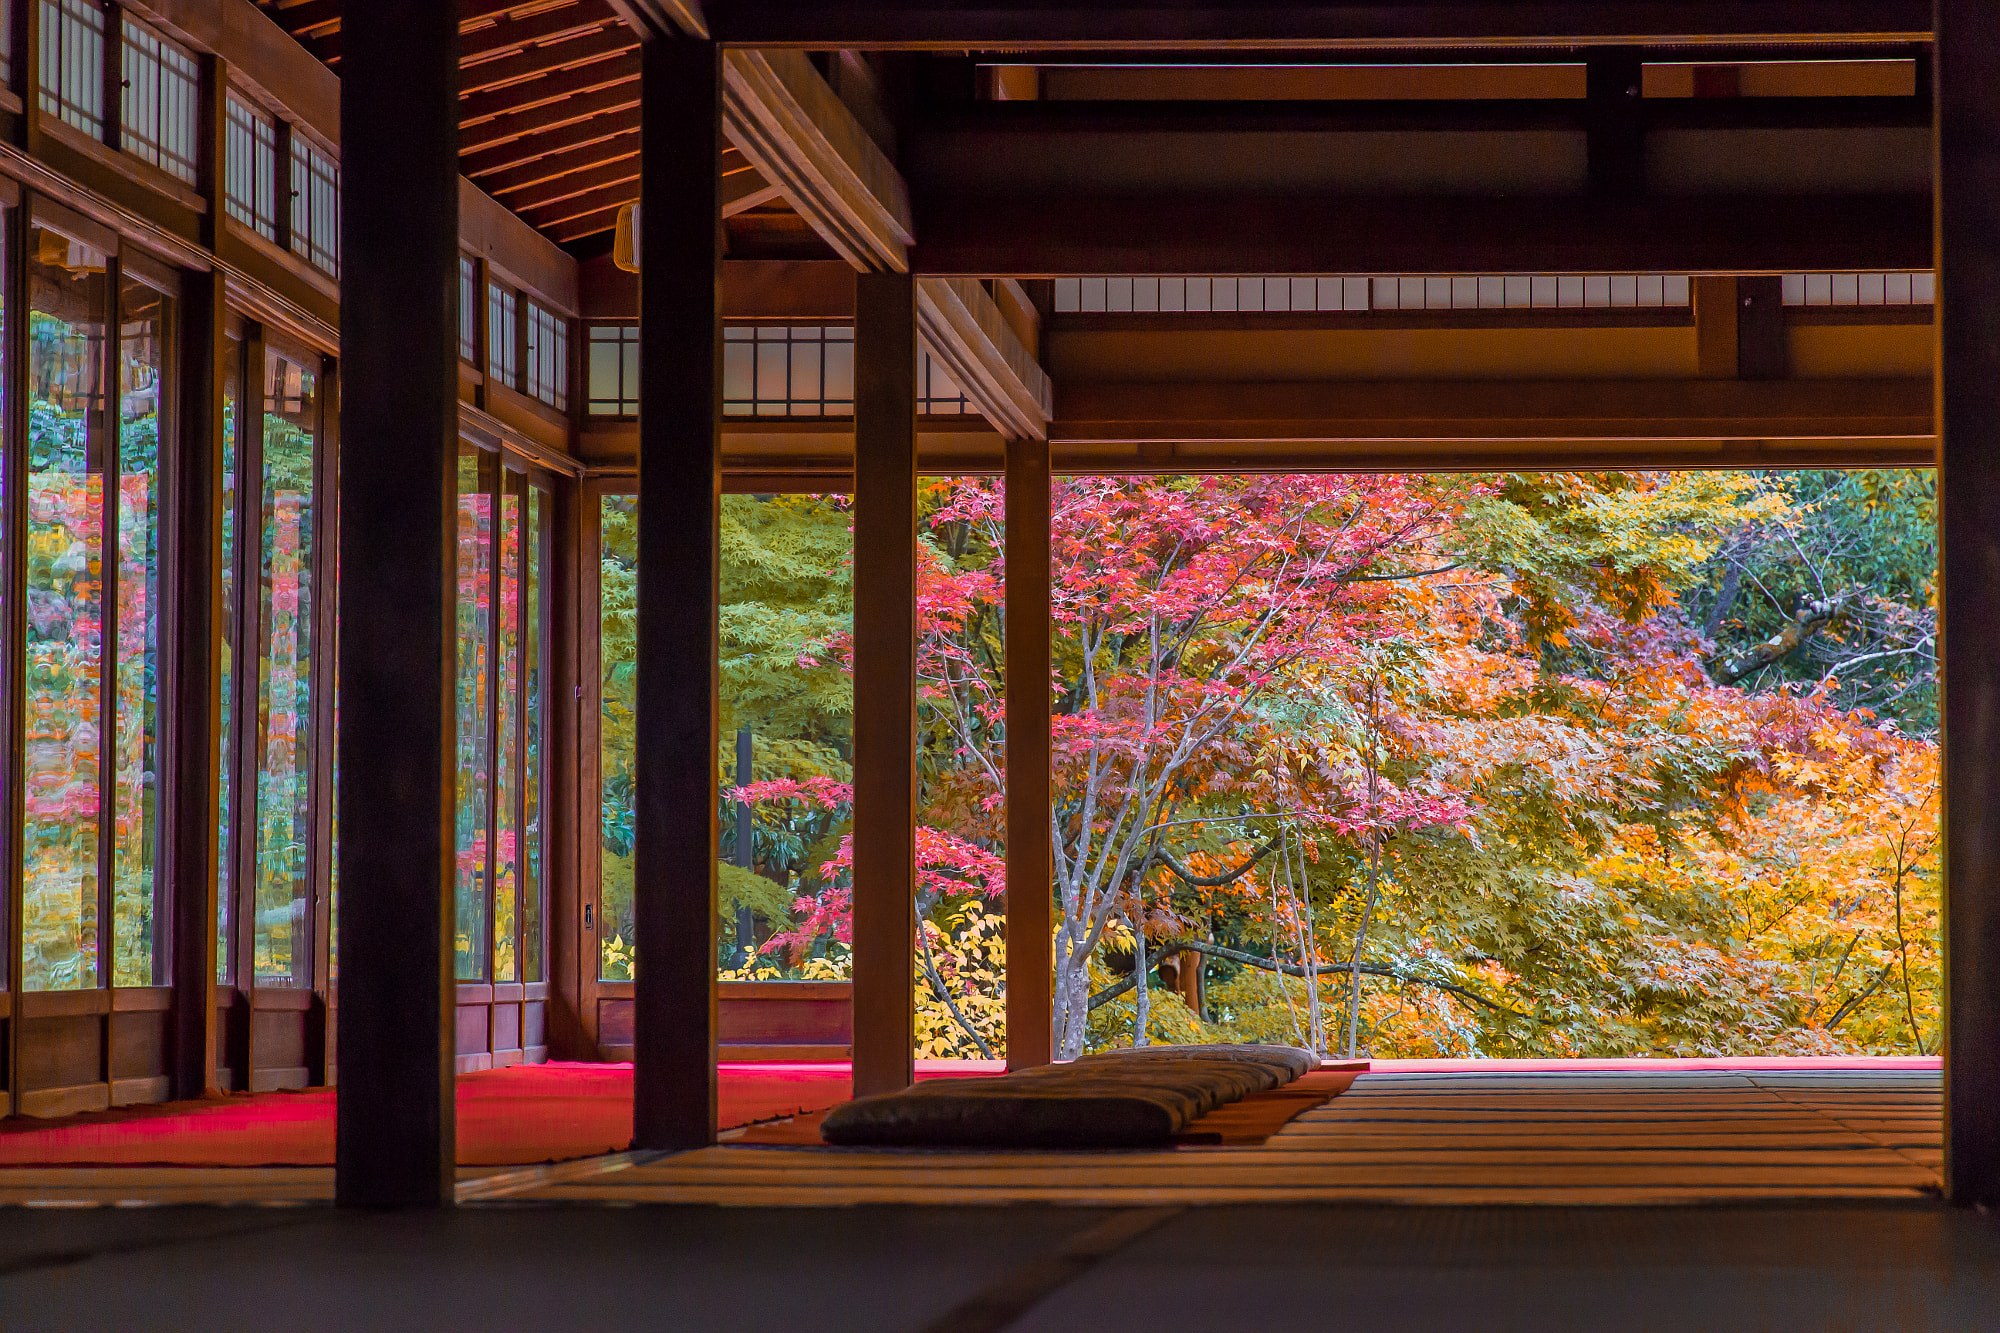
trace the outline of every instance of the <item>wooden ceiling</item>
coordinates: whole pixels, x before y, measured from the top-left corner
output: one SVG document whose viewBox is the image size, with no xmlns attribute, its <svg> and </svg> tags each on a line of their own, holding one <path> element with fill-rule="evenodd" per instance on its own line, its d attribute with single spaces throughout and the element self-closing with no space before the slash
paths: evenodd
<svg viewBox="0 0 2000 1333">
<path fill-rule="evenodd" d="M 639 37 L 601 0 L 456 0 L 460 10 L 461 52 L 460 160 L 463 174 L 559 245 L 597 247 L 613 230 L 619 208 L 639 195 Z M 258 0 L 262 9 L 337 73 L 341 54 L 341 0 Z M 724 152 L 725 198 L 742 182 L 726 179 L 754 172 L 739 152 L 731 147 Z"/>
</svg>

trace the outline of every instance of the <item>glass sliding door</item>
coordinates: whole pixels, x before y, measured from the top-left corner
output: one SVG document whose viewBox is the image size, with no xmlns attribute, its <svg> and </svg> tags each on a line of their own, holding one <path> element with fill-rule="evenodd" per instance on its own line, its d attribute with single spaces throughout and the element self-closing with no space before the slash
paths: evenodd
<svg viewBox="0 0 2000 1333">
<path fill-rule="evenodd" d="M 216 981 L 224 985 L 236 976 L 231 926 L 234 915 L 231 869 L 239 852 L 235 839 L 237 720 L 238 653 L 240 609 L 237 552 L 240 441 L 243 421 L 243 341 L 233 337 L 226 339 L 223 372 L 223 428 L 221 448 L 220 553 L 220 630 L 217 640 L 219 667 L 219 709 Z"/>
<path fill-rule="evenodd" d="M 54 227 L 30 230 L 29 427 L 27 469 L 22 773 L 23 985 L 31 991 L 163 986 L 168 962 L 159 855 L 162 438 L 171 438 L 175 311 L 165 286 L 119 270 L 115 257 Z"/>
<path fill-rule="evenodd" d="M 534 983 L 546 980 L 544 948 L 546 837 L 545 831 L 546 605 L 550 492 L 490 453 L 468 452 L 460 455 L 457 512 L 457 747 L 455 903 L 457 977 L 461 982 Z"/>
<path fill-rule="evenodd" d="M 116 534 L 114 699 L 111 834 L 114 986 L 166 985 L 167 921 L 159 902 L 157 781 L 160 743 L 160 619 L 162 438 L 168 438 L 175 325 L 172 299 L 156 287 L 127 275 L 120 282 L 116 510 L 106 516 Z"/>
<path fill-rule="evenodd" d="M 304 988 L 312 985 L 310 938 L 314 804 L 312 799 L 317 475 L 320 416 L 317 367 L 268 347 L 264 354 L 257 568 L 257 636 L 255 876 L 254 969 L 258 985 Z"/>
<path fill-rule="evenodd" d="M 104 470 L 110 447 L 105 416 L 105 340 L 109 311 L 109 256 L 52 230 L 37 227 L 30 233 L 27 500 L 22 823 L 22 984 L 28 990 L 89 989 L 99 984 L 99 886 L 101 859 L 101 740 L 104 724 L 105 551 Z"/>
<path fill-rule="evenodd" d="M 456 977 L 462 981 L 487 981 L 491 943 L 488 933 L 490 892 L 490 725 L 492 654 L 493 499 L 483 453 L 467 450 L 458 459 L 456 627 L 457 631 L 456 720 L 457 779 L 454 857 Z"/>
</svg>

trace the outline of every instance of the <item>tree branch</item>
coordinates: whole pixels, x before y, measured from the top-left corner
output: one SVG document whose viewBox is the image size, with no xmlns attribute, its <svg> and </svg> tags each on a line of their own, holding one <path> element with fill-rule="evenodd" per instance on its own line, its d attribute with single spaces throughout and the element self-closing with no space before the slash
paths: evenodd
<svg viewBox="0 0 2000 1333">
<path fill-rule="evenodd" d="M 1245 876 L 1259 864 L 1263 858 L 1278 847 L 1281 839 L 1275 837 L 1251 854 L 1250 859 L 1236 869 L 1217 876 L 1205 877 L 1195 875 L 1184 866 L 1169 852 L 1163 849 L 1155 849 L 1148 852 L 1148 861 L 1158 861 L 1189 886 L 1213 888 L 1226 886 Z"/>
<path fill-rule="evenodd" d="M 1361 973 L 1439 989 L 1491 1010 L 1531 1021 L 1539 1021 L 1532 1016 L 1493 1000 L 1467 988 L 1380 964 L 1373 964 L 1325 963 L 1313 969 L 1315 975 Z M 1174 940 L 1163 943 L 1159 950 L 1149 953 L 1144 962 L 1148 971 L 1166 958 L 1184 951 L 1203 953 L 1261 969 L 1303 978 L 1306 970 L 1295 964 L 1274 964 L 1272 960 L 1204 941 Z M 1087 1007 L 1093 1011 L 1136 986 L 1136 959 L 1134 973 L 1124 980 L 1090 996 Z"/>
<path fill-rule="evenodd" d="M 1859 589 L 1850 588 L 1830 597 L 1804 601 L 1798 605 L 1789 622 L 1770 638 L 1739 653 L 1719 655 L 1711 664 L 1711 673 L 1719 684 L 1732 685 L 1787 657 L 1846 610 L 1850 600 L 1858 594 Z"/>
</svg>

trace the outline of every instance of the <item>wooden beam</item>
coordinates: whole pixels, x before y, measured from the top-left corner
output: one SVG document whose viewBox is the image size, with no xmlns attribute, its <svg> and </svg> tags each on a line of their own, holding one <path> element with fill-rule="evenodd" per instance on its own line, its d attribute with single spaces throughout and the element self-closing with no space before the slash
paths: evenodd
<svg viewBox="0 0 2000 1333">
<path fill-rule="evenodd" d="M 1071 194 L 1006 197 L 957 194 L 916 196 L 917 239 L 909 254 L 916 273 L 1037 277 L 1116 274 L 1482 273 L 1765 273 L 1928 269 L 1932 258 L 1930 202 L 1925 195 L 1699 196 L 1665 198 L 1281 196 L 1182 195 L 1140 198 Z"/>
<path fill-rule="evenodd" d="M 723 177 L 721 196 L 721 217 L 725 219 L 776 200 L 779 192 L 764 182 L 753 170 Z M 543 225 L 542 230 L 557 242 L 564 242 L 614 229 L 622 202 Z"/>
<path fill-rule="evenodd" d="M 565 244 L 576 239 L 614 230 L 622 204 L 542 227 L 543 233 L 559 244 Z"/>
<path fill-rule="evenodd" d="M 580 65 L 632 50 L 635 43 L 629 32 L 613 25 L 600 32 L 485 61 L 465 69 L 462 76 L 462 92 L 469 95 Z"/>
<path fill-rule="evenodd" d="M 730 50 L 725 57 L 725 126 L 730 140 L 840 256 L 861 270 L 906 270 L 907 250 L 913 236 L 908 191 L 894 166 L 803 53 Z"/>
<path fill-rule="evenodd" d="M 1059 446 L 1092 443 L 1276 442 L 1331 443 L 1426 441 L 1547 442 L 1551 451 L 1584 441 L 1759 440 L 1898 437 L 1928 443 L 1934 431 L 1929 379 L 1787 380 L 1646 379 L 1519 381 L 1356 380 L 1303 383 L 1205 382 L 1145 383 L 1064 382 L 1056 387 L 1051 437 Z"/>
<path fill-rule="evenodd" d="M 635 130 L 638 122 L 637 103 L 630 107 L 547 133 L 515 138 L 465 154 L 460 160 L 461 174 L 476 179 L 534 162 L 544 157 L 597 143 Z M 467 133 L 468 139 L 484 126 Z"/>
<path fill-rule="evenodd" d="M 933 353 L 965 391 L 968 398 L 1005 437 L 1044 439 L 1053 409 L 1049 377 L 1007 323 L 1002 312 L 978 280 L 967 278 L 927 278 L 918 281 L 916 294 L 919 328 Z"/>
<path fill-rule="evenodd" d="M 296 34 L 338 29 L 346 0 L 303 0 L 299 4 L 264 7 L 264 11 L 289 32 Z M 458 0 L 460 30 L 472 24 L 498 17 L 522 6 L 524 0 Z"/>
<path fill-rule="evenodd" d="M 577 168 L 499 197 L 510 209 L 525 214 L 539 206 L 595 191 L 607 186 L 626 185 L 630 190 L 630 197 L 636 198 L 639 167 L 638 144 L 632 143 L 629 151 L 592 166 Z"/>
<path fill-rule="evenodd" d="M 631 130 L 592 140 L 575 148 L 542 156 L 520 166 L 503 171 L 483 174 L 477 178 L 481 188 L 497 197 L 636 154 L 641 146 L 636 125 Z"/>
<path fill-rule="evenodd" d="M 471 124 L 494 117 L 512 115 L 564 101 L 577 94 L 628 83 L 633 106 L 637 104 L 639 64 L 636 54 L 626 54 L 590 62 L 541 79 L 510 85 L 461 99 L 460 110 L 461 130 Z"/>
<path fill-rule="evenodd" d="M 611 7 L 636 32 L 643 36 L 674 37 L 683 35 L 705 40 L 710 36 L 701 0 L 607 0 Z"/>
<path fill-rule="evenodd" d="M 853 1093 L 860 1097 L 909 1087 L 914 1077 L 913 947 L 915 938 L 916 704 L 916 320 L 914 280 L 905 274 L 863 273 L 857 277 L 855 331 L 854 607 L 853 1028 Z"/>
<path fill-rule="evenodd" d="M 460 185 L 456 170 L 457 24 L 449 8 L 356 0 L 344 15 L 355 51 L 343 74 L 343 379 L 339 484 L 341 598 L 339 763 L 342 771 L 368 780 L 340 783 L 340 919 L 336 1198 L 354 1207 L 445 1206 L 452 1202 L 455 1179 L 454 823 L 456 763 L 451 705 L 456 679 L 454 492 L 458 427 L 457 319 Z"/>
<path fill-rule="evenodd" d="M 1935 77 L 1938 122 L 1939 332 L 1938 416 L 1941 432 L 1939 496 L 1943 706 L 1942 813 L 1945 976 L 1945 1185 L 1954 1204 L 1984 1208 L 2000 1203 L 2000 652 L 1994 651 L 2000 636 L 2000 342 L 1994 336 L 1993 313 L 2000 298 L 2000 89 L 1991 75 L 2000 59 L 2000 10 L 1984 0 L 1940 0 Z"/>
<path fill-rule="evenodd" d="M 721 140 L 721 53 L 706 41 L 660 39 L 642 47 L 645 87 L 643 201 L 649 224 L 641 234 L 641 331 L 634 892 L 636 926 L 634 1148 L 687 1149 L 713 1142 L 716 1129 L 717 756 L 719 703 L 720 354 L 718 190 Z"/>
<path fill-rule="evenodd" d="M 639 190 L 635 180 L 629 178 L 621 182 L 560 199 L 534 208 L 522 208 L 518 214 L 532 226 L 546 226 L 634 201 L 639 198 Z"/>
<path fill-rule="evenodd" d="M 462 33 L 460 40 L 460 65 L 465 66 L 503 52 L 535 48 L 545 44 L 552 49 L 559 43 L 599 31 L 615 22 L 611 15 L 594 5 L 572 5 L 517 19 L 504 18 L 490 25 Z"/>
<path fill-rule="evenodd" d="M 740 46 L 955 51 L 984 48 L 1023 52 L 1075 49 L 1282 50 L 1344 50 L 1556 46 L 1614 43 L 1662 46 L 1787 43 L 1896 43 L 1927 40 L 1933 21 L 1928 0 L 1791 0 L 1753 5 L 1714 4 L 1698 0 L 1476 0 L 1401 5 L 1320 3 L 1231 5 L 1217 2 L 1172 5 L 1122 2 L 1054 6 L 1038 3 L 939 4 L 934 0 L 707 0 L 710 30 L 718 41 Z"/>
<path fill-rule="evenodd" d="M 1017 438 L 1007 441 L 1005 487 L 1006 890 L 1005 897 L 1007 952 L 1006 989 L 1007 1060 L 1010 1070 L 1049 1064 L 1053 1053 L 1052 1000 L 1053 831 L 1052 827 L 1051 680 L 1051 453 L 1046 438 Z"/>
</svg>

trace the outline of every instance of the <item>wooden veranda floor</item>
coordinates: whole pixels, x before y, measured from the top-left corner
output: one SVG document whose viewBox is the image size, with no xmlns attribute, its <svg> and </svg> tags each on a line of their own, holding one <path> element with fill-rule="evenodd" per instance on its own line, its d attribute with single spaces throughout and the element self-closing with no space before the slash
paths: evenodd
<svg viewBox="0 0 2000 1333">
<path fill-rule="evenodd" d="M 1759 1199 L 1930 1197 L 1940 1189 L 1940 1076 L 1934 1069 L 1480 1070 L 1375 1073 L 1360 1076 L 1349 1091 L 1297 1120 L 1259 1147 L 1187 1147 L 1161 1152 L 1078 1153 L 881 1151 L 727 1145 L 653 1160 L 616 1158 L 594 1173 L 575 1163 L 538 1185 L 519 1172 L 504 1193 L 511 1199 L 785 1206 L 915 1203 L 944 1205 L 1055 1202 L 1123 1205 L 1326 1201 L 1422 1204 L 1664 1204 Z"/>
<path fill-rule="evenodd" d="M 1428 1204 L 1632 1205 L 1803 1199 L 1922 1199 L 1938 1193 L 1941 1143 L 1940 1075 L 1936 1068 L 1514 1068 L 1471 1064 L 1443 1069 L 1377 1070 L 1256 1147 L 1181 1147 L 1169 1151 L 1069 1153 L 888 1151 L 726 1145 L 672 1156 L 625 1153 L 546 1166 L 460 1169 L 462 1202 L 680 1203 L 814 1207 L 868 1203 L 946 1205 L 1040 1202 L 1111 1205 L 1337 1202 Z M 0 1171 L 0 1204 L 280 1203 L 330 1200 L 333 1172 L 325 1168 L 19 1168 Z"/>
</svg>

